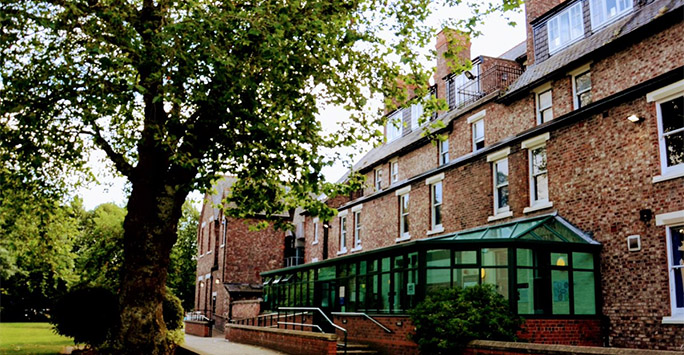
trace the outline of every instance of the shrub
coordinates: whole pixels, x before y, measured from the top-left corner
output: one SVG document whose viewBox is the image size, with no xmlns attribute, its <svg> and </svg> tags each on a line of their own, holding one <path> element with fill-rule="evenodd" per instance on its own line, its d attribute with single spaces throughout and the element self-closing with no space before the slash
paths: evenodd
<svg viewBox="0 0 684 355">
<path fill-rule="evenodd" d="M 176 296 L 167 288 L 163 302 L 163 318 L 168 331 L 167 338 L 174 344 L 181 345 L 184 341 L 184 311 L 181 300 Z"/>
<path fill-rule="evenodd" d="M 69 292 L 57 301 L 51 313 L 50 321 L 58 334 L 74 338 L 75 343 L 85 343 L 92 346 L 97 346 L 104 343 L 111 331 L 117 329 L 120 320 L 117 297 L 110 291 L 102 287 L 81 288 Z"/>
<path fill-rule="evenodd" d="M 499 340 L 516 340 L 515 334 L 520 329 L 521 319 L 511 312 L 508 301 L 496 292 L 493 285 L 478 285 L 464 289 L 458 288 L 441 289 L 429 295 L 409 313 L 416 329 L 411 337 L 419 346 L 422 353 L 429 354 L 443 354 L 461 352 L 470 341 L 476 339 Z"/>
</svg>

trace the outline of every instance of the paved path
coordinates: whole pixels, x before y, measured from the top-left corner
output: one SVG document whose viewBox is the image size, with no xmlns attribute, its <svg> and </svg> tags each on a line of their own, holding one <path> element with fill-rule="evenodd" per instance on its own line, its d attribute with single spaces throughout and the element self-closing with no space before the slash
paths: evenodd
<svg viewBox="0 0 684 355">
<path fill-rule="evenodd" d="M 183 347 L 200 355 L 283 355 L 283 353 L 261 347 L 230 342 L 224 338 L 222 333 L 215 332 L 211 338 L 207 337 L 199 337 L 186 334 L 185 337 L 185 343 Z"/>
</svg>

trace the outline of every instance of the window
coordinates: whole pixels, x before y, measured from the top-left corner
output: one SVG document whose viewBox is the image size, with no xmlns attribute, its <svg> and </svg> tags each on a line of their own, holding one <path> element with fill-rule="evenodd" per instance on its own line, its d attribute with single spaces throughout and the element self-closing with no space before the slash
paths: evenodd
<svg viewBox="0 0 684 355">
<path fill-rule="evenodd" d="M 395 158 L 395 160 L 390 161 L 390 171 L 391 183 L 396 183 L 398 180 L 398 162 Z"/>
<path fill-rule="evenodd" d="M 439 164 L 440 166 L 448 163 L 449 161 L 449 146 L 448 137 L 443 140 L 438 141 L 439 153 Z"/>
<path fill-rule="evenodd" d="M 227 239 L 227 221 L 225 217 L 223 217 L 222 222 L 223 233 L 222 238 L 222 242 L 221 247 L 225 246 Z"/>
<path fill-rule="evenodd" d="M 402 119 L 402 110 L 398 109 L 388 117 L 386 128 L 386 139 L 388 143 L 402 136 L 402 126 L 403 128 Z"/>
<path fill-rule="evenodd" d="M 431 228 L 433 231 L 442 229 L 442 211 L 441 207 L 443 199 L 442 183 L 441 181 L 431 185 Z"/>
<path fill-rule="evenodd" d="M 422 103 L 418 103 L 411 105 L 411 128 L 416 130 L 419 126 L 419 120 L 421 116 L 422 116 L 424 111 Z"/>
<path fill-rule="evenodd" d="M 313 244 L 318 244 L 319 240 L 318 223 L 319 219 L 317 218 L 316 217 L 313 221 L 313 231 L 314 239 L 312 243 Z"/>
<path fill-rule="evenodd" d="M 575 109 L 578 109 L 587 105 L 592 102 L 591 86 L 591 72 L 587 70 L 579 75 L 573 76 L 573 97 Z"/>
<path fill-rule="evenodd" d="M 549 54 L 559 50 L 583 36 L 584 32 L 582 12 L 581 2 L 576 3 L 553 17 L 547 22 L 548 42 Z"/>
<path fill-rule="evenodd" d="M 530 207 L 525 208 L 523 212 L 526 213 L 553 206 L 549 200 L 547 162 L 545 143 L 550 137 L 549 133 L 544 134 L 524 141 L 521 146 L 524 149 L 528 149 L 529 169 L 530 203 Z"/>
<path fill-rule="evenodd" d="M 410 238 L 409 229 L 409 194 L 407 193 L 400 196 L 399 195 L 400 213 L 400 239 L 406 239 Z"/>
<path fill-rule="evenodd" d="M 339 241 L 340 243 L 339 250 L 338 254 L 346 253 L 347 252 L 346 245 L 346 237 L 347 233 L 346 224 L 346 214 L 340 217 L 340 237 Z"/>
<path fill-rule="evenodd" d="M 354 243 L 352 251 L 359 250 L 361 249 L 361 222 L 360 217 L 361 213 L 360 208 L 359 210 L 353 211 L 354 223 Z"/>
<path fill-rule="evenodd" d="M 374 170 L 374 183 L 375 189 L 376 191 L 380 191 L 382 188 L 382 169 L 380 168 L 378 168 Z"/>
<path fill-rule="evenodd" d="M 538 93 L 536 102 L 537 106 L 537 123 L 540 124 L 547 122 L 553 119 L 552 96 L 552 91 L 550 87 L 546 90 Z"/>
<path fill-rule="evenodd" d="M 508 164 L 508 159 L 504 158 L 494 163 L 494 192 L 495 214 L 499 214 L 503 212 L 507 212 L 509 210 L 509 206 L 508 195 L 509 197 L 508 178 L 509 173 Z"/>
<path fill-rule="evenodd" d="M 658 134 L 662 176 L 654 177 L 654 182 L 684 176 L 684 79 L 663 88 L 647 94 L 647 100 L 650 102 L 655 101 L 658 121 Z"/>
<path fill-rule="evenodd" d="M 591 17 L 592 29 L 595 30 L 606 24 L 615 20 L 632 9 L 633 5 L 631 0 L 591 0 L 590 3 Z"/>
<path fill-rule="evenodd" d="M 484 138 L 484 120 L 478 120 L 477 122 L 473 123 L 472 127 L 473 137 L 473 151 L 477 151 L 484 148 L 485 143 Z"/>
<path fill-rule="evenodd" d="M 681 318 L 684 323 L 684 225 L 680 225 L 667 228 L 668 240 L 668 266 L 670 282 L 672 313 L 673 317 Z"/>
<path fill-rule="evenodd" d="M 468 79 L 464 71 L 458 75 L 451 75 L 446 80 L 446 99 L 450 110 L 452 110 L 463 106 L 468 103 L 475 101 L 482 96 L 479 77 L 480 77 L 480 62 L 473 62 L 470 70 L 468 70 L 472 75 L 473 79 Z"/>
</svg>

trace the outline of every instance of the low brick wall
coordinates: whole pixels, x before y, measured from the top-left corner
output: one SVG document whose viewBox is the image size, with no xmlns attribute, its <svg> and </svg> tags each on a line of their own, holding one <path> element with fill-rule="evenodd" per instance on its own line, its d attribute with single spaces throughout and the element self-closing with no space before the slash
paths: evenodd
<svg viewBox="0 0 684 355">
<path fill-rule="evenodd" d="M 417 344 L 409 339 L 408 334 L 414 330 L 413 324 L 408 316 L 380 316 L 374 315 L 373 318 L 391 331 L 390 334 L 376 324 L 368 319 L 362 316 L 334 315 L 333 320 L 337 325 L 348 331 L 348 341 L 367 344 L 375 350 L 382 354 L 401 355 L 415 355 L 419 354 Z M 337 333 L 342 339 L 342 332 L 338 331 Z"/>
<path fill-rule="evenodd" d="M 232 318 L 234 319 L 249 318 L 258 316 L 260 312 L 260 306 L 261 302 L 260 298 L 255 300 L 248 300 L 234 301 L 231 303 L 232 311 Z"/>
<path fill-rule="evenodd" d="M 562 345 L 520 343 L 478 340 L 470 342 L 463 355 L 516 355 L 520 354 L 533 355 L 637 355 L 682 355 L 682 352 L 671 351 L 653 350 L 614 348 Z"/>
<path fill-rule="evenodd" d="M 256 345 L 272 349 L 291 354 L 312 355 L 333 355 L 337 354 L 337 343 L 338 337 L 334 334 L 324 334 L 305 331 L 298 331 L 250 326 L 245 326 L 233 324 L 226 324 L 225 331 L 225 338 L 230 341 L 238 343 Z"/>
<path fill-rule="evenodd" d="M 518 337 L 523 340 L 530 343 L 547 344 L 555 344 L 585 346 L 602 346 L 603 344 L 601 329 L 601 324 L 599 319 L 527 319 L 518 333 Z"/>
<path fill-rule="evenodd" d="M 210 337 L 211 335 L 212 322 L 204 321 L 193 321 L 188 320 L 184 321 L 185 325 L 185 333 L 188 334 L 203 337 Z"/>
</svg>

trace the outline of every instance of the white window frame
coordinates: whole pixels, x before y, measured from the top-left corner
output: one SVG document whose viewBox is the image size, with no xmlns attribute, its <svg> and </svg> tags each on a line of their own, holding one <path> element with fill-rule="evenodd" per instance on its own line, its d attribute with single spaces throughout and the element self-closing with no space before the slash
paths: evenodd
<svg viewBox="0 0 684 355">
<path fill-rule="evenodd" d="M 386 142 L 388 143 L 393 141 L 401 137 L 403 133 L 403 112 L 402 114 L 403 109 L 398 109 L 390 115 L 389 115 L 387 119 L 386 130 Z"/>
<path fill-rule="evenodd" d="M 410 106 L 411 114 L 411 126 L 412 130 L 419 128 L 420 124 L 419 125 L 420 117 L 424 114 L 424 109 L 421 101 Z"/>
<path fill-rule="evenodd" d="M 398 180 L 398 160 L 399 159 L 395 158 L 391 160 L 390 161 L 390 183 L 393 184 L 397 182 Z"/>
<path fill-rule="evenodd" d="M 547 110 L 551 110 L 551 117 L 550 121 L 554 119 L 553 110 L 553 91 L 549 82 L 533 90 L 535 94 L 535 103 L 537 124 L 539 125 L 546 122 L 542 122 L 543 116 L 543 112 Z M 540 96 L 548 92 L 549 92 L 551 96 L 550 104 L 547 106 L 541 107 L 541 101 Z"/>
<path fill-rule="evenodd" d="M 510 200 L 508 206 L 498 206 L 499 195 L 498 197 L 498 188 L 506 186 L 509 186 L 509 201 L 511 196 L 510 189 L 510 166 L 508 163 L 508 157 L 510 153 L 510 148 L 506 148 L 487 156 L 487 161 L 492 163 L 493 203 L 493 216 L 488 217 L 488 221 L 492 221 L 500 219 L 507 218 L 512 216 L 512 212 L 510 209 Z M 505 185 L 497 185 L 496 175 L 498 164 L 504 161 L 505 159 L 508 166 L 508 177 Z"/>
<path fill-rule="evenodd" d="M 398 233 L 399 237 L 394 240 L 398 243 L 399 242 L 405 241 L 410 239 L 410 228 L 405 232 L 403 232 L 405 224 L 404 219 L 405 216 L 407 220 L 410 213 L 410 202 L 409 193 L 411 189 L 410 185 L 396 191 L 395 192 L 399 206 L 398 210 L 399 212 L 399 229 Z M 404 212 L 403 205 L 403 199 L 405 198 L 408 200 L 409 208 Z"/>
<path fill-rule="evenodd" d="M 430 189 L 429 195 L 430 215 L 430 223 L 431 229 L 426 233 L 429 235 L 442 232 L 444 231 L 443 224 L 444 215 L 443 211 L 441 207 L 444 201 L 444 184 L 443 186 L 444 172 L 426 179 L 426 185 L 428 185 Z M 436 190 L 436 185 L 441 185 L 441 201 L 438 205 L 434 203 L 434 194 Z M 436 207 L 440 207 L 440 222 L 438 225 L 436 222 L 436 212 L 435 214 Z"/>
<path fill-rule="evenodd" d="M 472 151 L 475 152 L 479 150 L 484 148 L 485 135 L 485 131 L 484 118 L 486 114 L 486 109 L 479 112 L 467 118 L 467 123 L 471 125 L 472 135 Z M 477 128 L 478 125 L 482 125 L 482 137 L 476 136 Z M 483 147 L 477 150 L 477 143 L 483 142 Z"/>
<path fill-rule="evenodd" d="M 669 291 L 670 295 L 671 315 L 668 317 L 663 317 L 662 323 L 667 324 L 684 324 L 684 307 L 676 307 L 676 301 L 674 277 L 674 262 L 672 259 L 673 249 L 671 232 L 671 228 L 684 226 L 684 210 L 657 215 L 656 216 L 656 226 L 666 226 L 668 266 Z M 681 266 L 676 267 L 680 268 Z"/>
<path fill-rule="evenodd" d="M 616 3 L 618 7 L 616 12 L 609 17 L 607 16 L 602 20 L 597 17 L 599 12 L 599 6 L 606 14 L 606 0 L 590 0 L 589 3 L 590 3 L 591 21 L 592 30 L 595 31 L 615 21 L 632 10 L 633 8 L 633 0 L 617 0 Z M 620 10 L 618 5 L 622 2 L 628 6 Z"/>
<path fill-rule="evenodd" d="M 449 161 L 449 146 L 448 135 L 447 138 L 443 140 L 439 140 L 438 142 L 439 160 L 439 166 L 446 165 Z"/>
<path fill-rule="evenodd" d="M 555 53 L 575 42 L 583 38 L 585 33 L 584 26 L 582 6 L 582 1 L 577 1 L 576 3 L 568 7 L 548 20 L 546 24 L 547 28 L 547 39 L 549 54 Z M 561 20 L 563 16 L 567 16 L 568 24 L 568 32 L 569 30 L 568 39 L 564 42 L 562 42 L 562 35 Z M 580 31 L 573 36 L 573 18 L 571 17 L 573 13 L 579 14 Z M 557 27 L 559 44 L 558 42 L 557 46 L 551 37 L 552 33 L 551 29 L 553 25 Z"/>
<path fill-rule="evenodd" d="M 319 234 L 318 230 L 319 218 L 314 218 L 313 221 L 313 233 L 314 239 L 313 237 L 312 245 L 315 245 L 319 243 Z"/>
<path fill-rule="evenodd" d="M 348 210 L 339 213 L 339 222 L 340 226 L 339 239 L 339 250 L 337 254 L 339 255 L 347 253 L 346 242 L 347 233 L 346 220 L 348 212 Z"/>
<path fill-rule="evenodd" d="M 573 97 L 573 106 L 575 110 L 581 108 L 579 99 L 579 95 L 591 90 L 593 86 L 593 81 L 591 86 L 587 89 L 580 92 L 578 92 L 576 82 L 576 78 L 588 72 L 592 72 L 590 67 L 591 63 L 588 63 L 568 73 L 571 77 Z"/>
<path fill-rule="evenodd" d="M 222 243 L 220 246 L 220 248 L 224 248 L 227 241 L 227 220 L 225 216 L 223 217 L 222 218 L 222 229 L 223 227 Z"/>
<path fill-rule="evenodd" d="M 357 251 L 362 249 L 361 242 L 362 223 L 361 222 L 361 211 L 364 205 L 360 204 L 352 207 L 353 222 L 354 230 L 354 237 L 353 246 L 351 250 L 352 252 Z"/>
<path fill-rule="evenodd" d="M 550 200 L 550 195 L 545 199 L 534 200 L 534 195 L 535 185 L 533 161 L 533 151 L 540 148 L 545 147 L 546 143 L 550 139 L 550 135 L 548 132 L 543 134 L 526 140 L 521 143 L 521 149 L 528 149 L 529 183 L 530 206 L 523 209 L 523 213 L 528 213 L 543 209 L 549 208 L 553 206 L 553 204 Z M 548 180 L 548 166 L 547 170 L 543 173 L 547 174 L 547 182 Z M 548 161 L 548 154 L 546 158 Z"/>
<path fill-rule="evenodd" d="M 379 168 L 374 169 L 374 187 L 375 191 L 379 191 L 382 190 L 382 167 L 377 167 Z"/>
<path fill-rule="evenodd" d="M 647 101 L 656 103 L 657 118 L 659 150 L 661 168 L 661 175 L 653 177 L 653 182 L 655 183 L 684 176 L 684 162 L 673 166 L 668 166 L 665 139 L 665 135 L 663 132 L 663 127 L 661 109 L 661 103 L 671 100 L 680 96 L 684 96 L 684 80 L 679 81 L 647 94 Z M 678 133 L 684 131 L 684 128 L 667 133 L 667 135 Z"/>
</svg>

